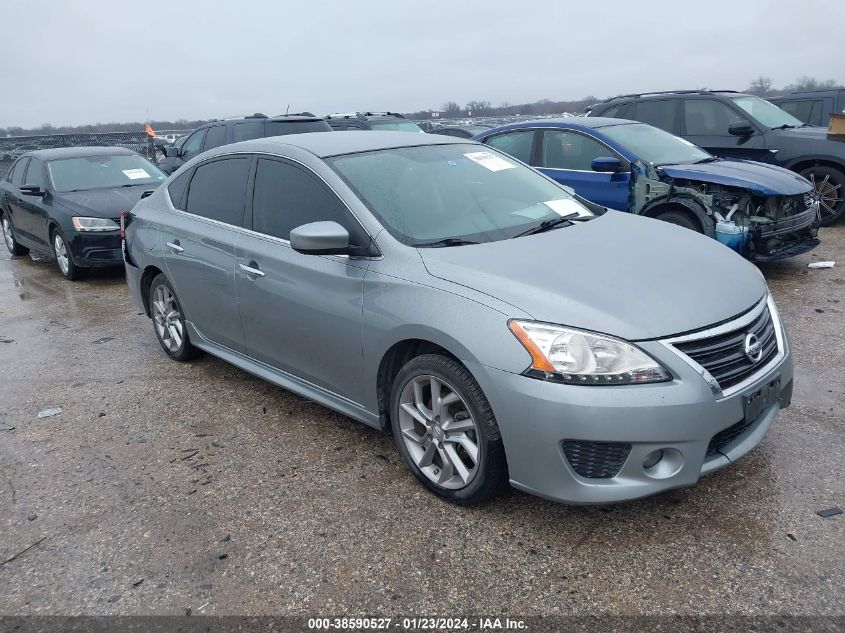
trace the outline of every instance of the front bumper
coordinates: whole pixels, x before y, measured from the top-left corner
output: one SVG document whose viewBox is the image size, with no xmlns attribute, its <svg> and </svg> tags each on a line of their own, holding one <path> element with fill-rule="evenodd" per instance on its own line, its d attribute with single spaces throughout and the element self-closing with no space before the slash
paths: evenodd
<svg viewBox="0 0 845 633">
<path fill-rule="evenodd" d="M 800 213 L 776 221 L 754 225 L 750 228 L 749 235 L 750 242 L 749 247 L 748 259 L 757 262 L 774 261 L 791 257 L 808 252 L 816 247 L 820 242 L 817 236 L 819 222 L 818 209 L 813 205 Z"/>
<path fill-rule="evenodd" d="M 648 385 L 593 387 L 550 383 L 472 363 L 467 364 L 491 402 L 504 442 L 512 486 L 560 502 L 587 504 L 621 502 L 695 484 L 701 476 L 733 463 L 757 445 L 770 427 L 779 410 L 791 402 L 793 371 L 788 344 L 784 335 L 784 355 L 740 390 L 723 397 L 690 365 L 668 347 L 656 341 L 638 344 L 675 374 L 673 381 Z M 578 475 L 564 452 L 564 441 L 630 444 L 630 449 L 615 477 L 591 478 Z M 745 397 L 780 377 L 778 400 L 753 419 L 744 423 Z M 645 468 L 645 457 L 662 449 L 666 461 L 663 467 Z M 712 451 L 711 442 L 723 430 L 729 439 L 720 444 L 717 452 Z M 732 427 L 740 429 L 735 435 L 726 430 Z"/>
<path fill-rule="evenodd" d="M 99 267 L 120 266 L 123 261 L 121 249 L 121 242 L 118 231 L 100 232 L 92 232 L 70 231 L 64 230 L 70 254 L 75 265 L 83 267 Z"/>
</svg>

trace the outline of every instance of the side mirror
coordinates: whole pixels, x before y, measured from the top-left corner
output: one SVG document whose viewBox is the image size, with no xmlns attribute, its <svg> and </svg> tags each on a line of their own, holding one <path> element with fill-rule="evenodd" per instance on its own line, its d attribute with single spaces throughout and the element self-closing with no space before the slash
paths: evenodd
<svg viewBox="0 0 845 633">
<path fill-rule="evenodd" d="M 321 221 L 302 225 L 293 229 L 290 234 L 290 245 L 296 251 L 304 254 L 321 255 L 329 255 L 350 254 L 350 237 L 348 231 L 335 221 Z"/>
<path fill-rule="evenodd" d="M 754 127 L 747 121 L 741 120 L 743 121 L 734 121 L 730 123 L 728 131 L 730 135 L 742 137 L 747 137 L 753 135 L 755 131 Z"/>
<path fill-rule="evenodd" d="M 167 157 L 171 157 L 175 158 L 179 156 L 179 148 L 171 145 L 169 146 L 165 146 L 162 148 L 165 156 Z"/>
<path fill-rule="evenodd" d="M 622 161 L 615 157 L 599 157 L 592 160 L 591 165 L 591 169 L 596 172 L 613 173 L 622 171 L 624 167 Z"/>
<path fill-rule="evenodd" d="M 47 193 L 41 190 L 40 186 L 33 184 L 25 184 L 20 187 L 21 194 L 31 196 L 44 197 Z"/>
</svg>

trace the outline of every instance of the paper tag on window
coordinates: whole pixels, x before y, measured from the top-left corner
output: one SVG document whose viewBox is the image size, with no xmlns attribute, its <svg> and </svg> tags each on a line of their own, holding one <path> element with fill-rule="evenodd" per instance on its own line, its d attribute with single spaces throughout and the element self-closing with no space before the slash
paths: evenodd
<svg viewBox="0 0 845 633">
<path fill-rule="evenodd" d="M 150 178 L 150 176 L 144 169 L 140 168 L 124 170 L 121 171 L 131 180 L 146 178 Z"/>
<path fill-rule="evenodd" d="M 546 206 L 556 213 L 562 216 L 573 214 L 577 214 L 579 217 L 593 215 L 590 211 L 584 207 L 574 199 L 558 199 L 544 202 Z"/>
<path fill-rule="evenodd" d="M 463 154 L 465 157 L 493 172 L 514 168 L 515 165 L 487 151 L 481 151 Z"/>
</svg>

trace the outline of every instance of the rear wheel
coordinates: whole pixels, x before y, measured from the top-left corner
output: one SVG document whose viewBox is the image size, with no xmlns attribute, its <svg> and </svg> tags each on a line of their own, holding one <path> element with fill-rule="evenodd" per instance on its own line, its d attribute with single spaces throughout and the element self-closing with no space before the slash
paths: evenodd
<svg viewBox="0 0 845 633">
<path fill-rule="evenodd" d="M 10 253 L 14 256 L 26 255 L 29 251 L 29 250 L 18 243 L 14 236 L 13 228 L 9 219 L 5 213 L 0 212 L 0 222 L 2 225 L 2 231 L 5 244 Z"/>
<path fill-rule="evenodd" d="M 456 504 L 467 505 L 483 502 L 496 494 L 507 480 L 507 467 L 502 439 L 492 410 L 480 387 L 469 372 L 455 360 L 444 356 L 432 354 L 411 359 L 398 373 L 392 387 L 390 413 L 392 428 L 400 453 L 410 469 L 420 482 L 436 494 Z"/>
<path fill-rule="evenodd" d="M 703 234 L 701 225 L 690 213 L 676 209 L 668 209 L 657 213 L 652 216 L 656 219 L 680 226 Z"/>
<path fill-rule="evenodd" d="M 155 331 L 160 344 L 166 353 L 176 361 L 188 361 L 199 355 L 200 350 L 193 346 L 188 337 L 184 316 L 174 290 L 164 274 L 159 274 L 152 281 L 149 293 L 149 305 Z"/>
<path fill-rule="evenodd" d="M 820 219 L 823 226 L 829 225 L 840 219 L 845 213 L 845 174 L 834 168 L 823 166 L 814 166 L 802 171 L 801 175 L 808 179 L 813 186 L 812 199 L 819 203 Z"/>
<path fill-rule="evenodd" d="M 70 253 L 66 240 L 60 230 L 56 228 L 53 230 L 51 239 L 54 255 L 59 269 L 63 276 L 69 280 L 77 280 L 83 277 L 86 269 L 75 264 Z"/>
</svg>

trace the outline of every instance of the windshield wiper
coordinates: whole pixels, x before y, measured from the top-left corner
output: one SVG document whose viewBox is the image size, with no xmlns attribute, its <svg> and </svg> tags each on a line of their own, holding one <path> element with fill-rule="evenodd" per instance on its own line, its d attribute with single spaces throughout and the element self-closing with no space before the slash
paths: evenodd
<svg viewBox="0 0 845 633">
<path fill-rule="evenodd" d="M 718 157 L 712 156 L 708 157 L 695 161 L 694 165 L 695 164 L 708 163 L 714 162 L 720 160 Z"/>
<path fill-rule="evenodd" d="M 549 219 L 543 221 L 538 225 L 516 235 L 513 237 L 519 237 L 536 234 L 548 231 L 562 225 L 571 225 L 573 219 L 579 217 L 579 213 L 573 213 Z"/>
<path fill-rule="evenodd" d="M 467 240 L 460 238 L 445 238 L 437 241 L 420 243 L 415 244 L 415 247 L 420 248 L 437 248 L 459 246 L 479 244 L 479 242 Z"/>
<path fill-rule="evenodd" d="M 788 124 L 785 124 L 778 126 L 770 128 L 773 130 L 780 130 L 796 128 L 798 126 Z"/>
</svg>

